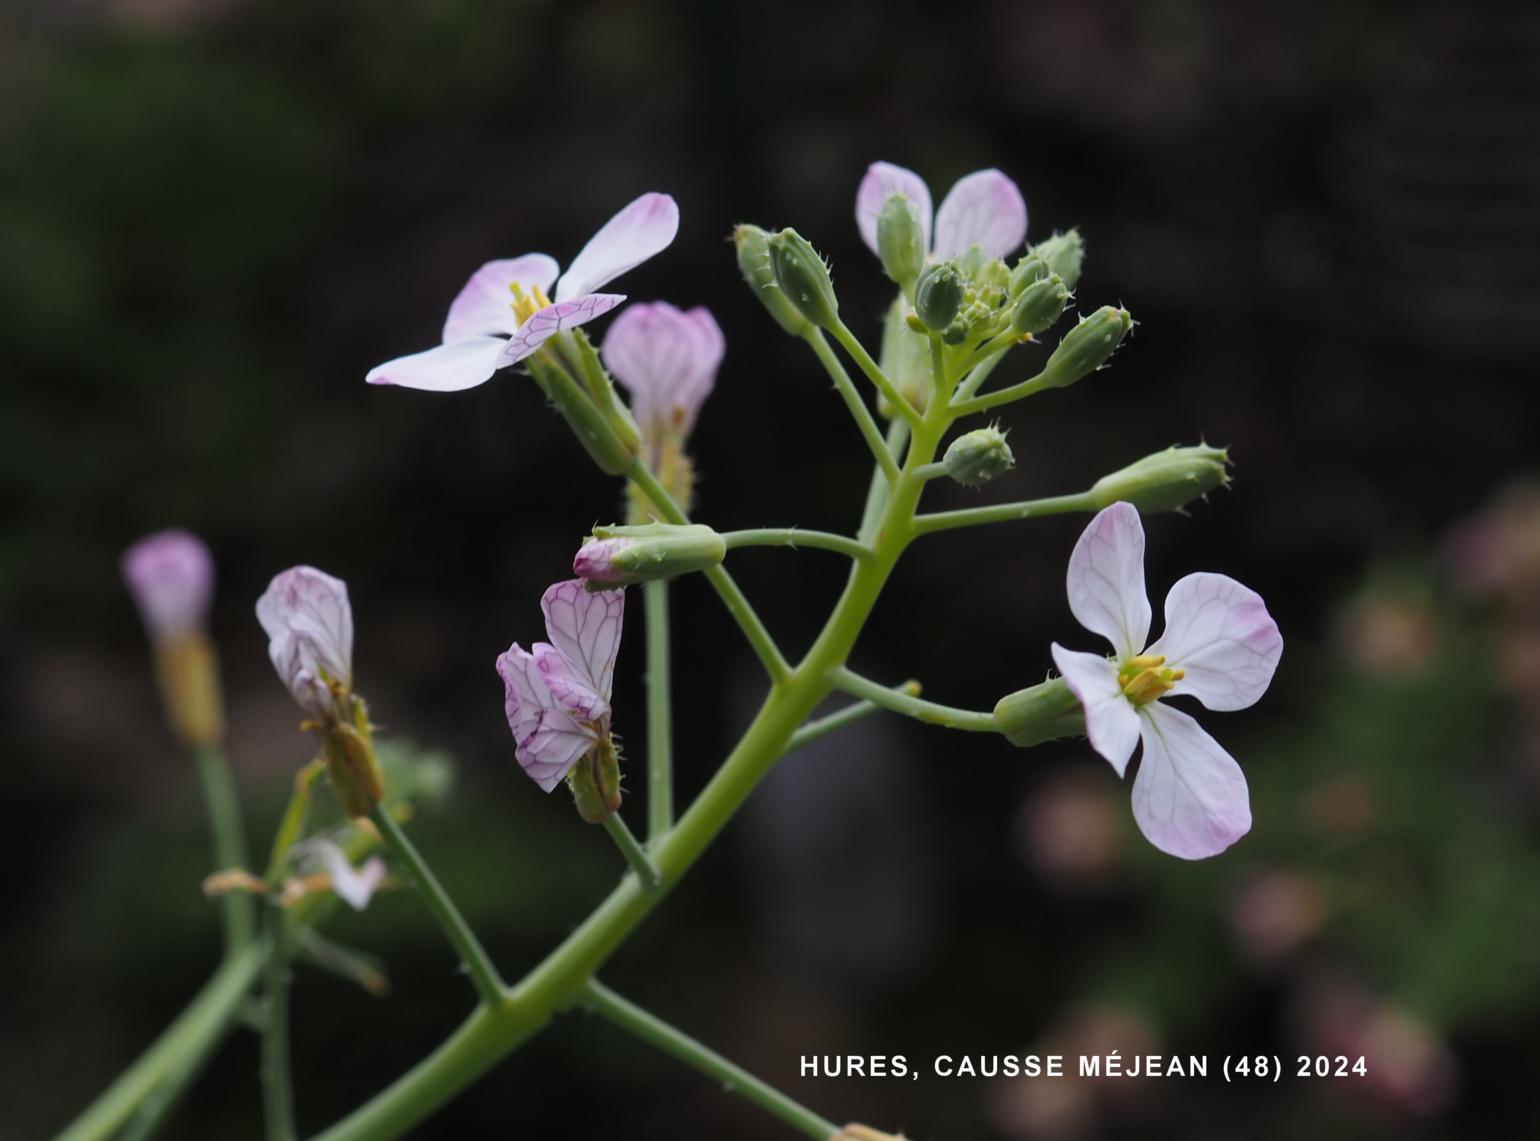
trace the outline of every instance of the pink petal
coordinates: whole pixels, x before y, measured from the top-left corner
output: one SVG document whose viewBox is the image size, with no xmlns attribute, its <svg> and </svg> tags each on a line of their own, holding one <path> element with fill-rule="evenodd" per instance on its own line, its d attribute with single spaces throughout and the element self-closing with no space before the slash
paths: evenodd
<svg viewBox="0 0 1540 1141">
<path fill-rule="evenodd" d="M 693 426 L 700 407 L 711 390 L 725 350 L 725 339 L 713 316 L 702 306 L 683 312 L 664 301 L 632 305 L 614 321 L 605 336 L 602 349 L 605 364 L 630 393 L 633 412 L 651 440 L 670 430 L 686 434 Z"/>
<path fill-rule="evenodd" d="M 507 342 L 500 338 L 488 336 L 442 345 L 419 353 L 389 361 L 370 370 L 366 377 L 368 384 L 390 385 L 436 392 L 460 391 L 481 385 L 491 378 L 500 365 L 498 358 Z"/>
<path fill-rule="evenodd" d="M 515 364 L 535 352 L 549 338 L 560 332 L 580 326 L 605 314 L 625 300 L 625 296 L 616 294 L 590 294 L 554 304 L 537 311 L 505 342 L 497 342 L 501 350 L 497 357 L 495 367 L 500 368 Z"/>
<path fill-rule="evenodd" d="M 923 179 L 911 170 L 884 162 L 874 162 L 868 169 L 859 186 L 856 203 L 856 219 L 862 238 L 874 254 L 878 252 L 876 233 L 878 216 L 892 195 L 902 194 L 909 198 L 920 224 L 926 249 L 930 248 L 933 207 L 930 193 Z"/>
<path fill-rule="evenodd" d="M 515 258 L 490 261 L 475 272 L 451 304 L 443 330 L 442 341 L 447 344 L 483 335 L 510 334 L 516 329 L 511 285 L 517 283 L 529 294 L 536 288 L 548 292 L 560 272 L 557 263 L 547 255 L 537 253 Z"/>
<path fill-rule="evenodd" d="M 585 245 L 557 284 L 555 296 L 556 301 L 570 300 L 595 291 L 668 247 L 676 236 L 679 222 L 678 206 L 670 195 L 649 192 L 637 198 L 611 218 Z"/>
<path fill-rule="evenodd" d="M 1109 640 L 1121 660 L 1136 655 L 1145 643 L 1151 620 L 1151 610 L 1145 589 L 1143 561 L 1145 541 L 1138 511 L 1129 503 L 1118 502 L 1102 510 L 1093 518 L 1073 550 L 1067 576 L 1068 599 L 1074 616 L 1086 628 Z"/>
<path fill-rule="evenodd" d="M 1133 705 L 1121 691 L 1117 665 L 1099 654 L 1067 650 L 1055 643 L 1050 647 L 1055 665 L 1084 709 L 1088 738 L 1093 748 L 1109 762 L 1120 777 L 1124 775 L 1140 733 L 1140 719 Z"/>
<path fill-rule="evenodd" d="M 943 200 L 936 214 L 935 256 L 944 259 L 959 255 L 975 244 L 988 257 L 1004 257 L 1022 247 L 1027 231 L 1027 208 L 1016 183 L 997 170 L 990 169 L 972 173 L 959 180 Z"/>
<path fill-rule="evenodd" d="M 143 538 L 125 551 L 121 563 L 123 575 L 153 641 L 166 641 L 192 633 L 203 625 L 212 595 L 214 572 L 212 558 L 205 543 L 185 530 L 167 530 Z"/>
<path fill-rule="evenodd" d="M 553 584 L 543 595 L 541 603 L 551 641 L 588 685 L 590 690 L 607 703 L 611 695 L 614 670 L 622 631 L 624 591 L 589 592 L 581 578 Z"/>
<path fill-rule="evenodd" d="M 1191 716 L 1156 701 L 1141 709 L 1143 750 L 1132 793 L 1134 817 L 1144 835 L 1157 849 L 1184 859 L 1202 859 L 1222 852 L 1251 829 L 1248 788 L 1238 764 Z"/>
<path fill-rule="evenodd" d="M 536 643 L 533 647 L 533 654 L 538 671 L 556 705 L 579 722 L 594 722 L 610 711 L 604 698 L 594 692 L 582 674 L 582 667 L 575 666 L 558 649 L 547 643 Z"/>
<path fill-rule="evenodd" d="M 510 728 L 515 740 L 516 756 L 521 768 L 547 793 L 553 790 L 572 766 L 597 742 L 597 738 L 556 705 L 538 670 L 534 657 L 515 643 L 497 659 L 497 670 L 505 684 L 505 709 Z"/>
<path fill-rule="evenodd" d="M 354 630 L 346 583 L 313 567 L 298 566 L 276 575 L 256 605 L 256 614 L 269 639 L 269 656 L 277 672 L 302 708 L 316 714 L 325 713 L 332 702 L 322 679 L 322 674 L 346 687 L 350 685 Z"/>
<path fill-rule="evenodd" d="M 1268 688 L 1282 654 L 1282 637 L 1261 596 L 1228 576 L 1205 572 L 1187 575 L 1173 586 L 1165 601 L 1166 628 L 1159 640 L 1146 652 L 1166 655 L 1168 667 L 1184 669 L 1186 675 L 1171 689 L 1173 694 L 1191 694 L 1212 711 L 1240 710 L 1254 704 Z"/>
</svg>

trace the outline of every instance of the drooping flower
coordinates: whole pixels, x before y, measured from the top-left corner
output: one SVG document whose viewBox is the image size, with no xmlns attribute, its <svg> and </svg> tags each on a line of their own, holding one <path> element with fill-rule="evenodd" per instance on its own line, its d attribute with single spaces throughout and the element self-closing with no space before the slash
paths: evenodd
<svg viewBox="0 0 1540 1141">
<path fill-rule="evenodd" d="M 1133 813 L 1142 832 L 1158 849 L 1182 858 L 1203 858 L 1223 851 L 1248 831 L 1251 823 L 1247 785 L 1236 761 L 1188 715 L 1158 700 L 1165 696 L 1191 695 L 1211 711 L 1241 710 L 1255 703 L 1267 689 L 1282 653 L 1282 636 L 1259 595 L 1225 575 L 1192 573 L 1174 584 L 1165 601 L 1166 627 L 1161 637 L 1145 648 L 1151 620 L 1143 569 L 1145 539 L 1137 509 L 1118 502 L 1097 514 L 1075 546 L 1066 579 L 1071 609 L 1079 623 L 1113 644 L 1113 658 L 1052 646 L 1053 661 L 1084 708 L 1089 743 L 1123 776 L 1137 741 L 1143 741 L 1142 759 L 1133 787 Z"/>
<path fill-rule="evenodd" d="M 671 435 L 686 436 L 691 431 L 704 400 L 711 391 L 725 351 L 725 339 L 712 314 L 700 305 L 685 312 L 666 302 L 634 304 L 616 319 L 606 334 L 600 351 L 605 364 L 630 395 L 631 407 L 646 440 L 653 445 Z"/>
<path fill-rule="evenodd" d="M 356 870 L 340 846 L 328 840 L 314 839 L 305 843 L 306 854 L 313 857 L 327 873 L 332 892 L 354 909 L 361 911 L 366 907 L 385 877 L 386 869 L 384 862 L 377 856 L 371 856 Z"/>
<path fill-rule="evenodd" d="M 188 531 L 173 529 L 146 536 L 126 550 L 121 560 L 122 572 L 152 640 L 159 645 L 202 630 L 212 595 L 214 572 L 212 557 L 202 541 Z"/>
<path fill-rule="evenodd" d="M 256 614 L 269 639 L 269 655 L 277 673 L 302 709 L 320 721 L 353 721 L 351 705 L 353 622 L 346 583 L 311 566 L 298 566 L 277 574 L 256 605 Z"/>
<path fill-rule="evenodd" d="M 458 391 L 484 384 L 497 370 L 520 362 L 556 334 L 598 318 L 626 300 L 624 295 L 597 292 L 600 288 L 659 253 L 671 243 L 678 229 L 678 208 L 668 194 L 647 193 L 637 198 L 608 221 L 587 243 L 562 275 L 555 260 L 541 253 L 488 262 L 475 272 L 451 305 L 439 346 L 376 366 L 366 377 L 367 382 L 443 392 Z"/>
<path fill-rule="evenodd" d="M 516 642 L 496 660 L 496 668 L 506 687 L 506 712 L 520 766 L 546 792 L 552 791 L 579 760 L 593 751 L 609 747 L 610 699 L 622 628 L 624 591 L 589 592 L 580 578 L 554 584 L 545 591 L 541 603 L 550 642 L 536 642 L 528 652 Z"/>
<path fill-rule="evenodd" d="M 1027 208 L 1017 185 L 997 169 L 980 170 L 960 178 L 943 199 L 932 220 L 932 199 L 927 185 L 916 172 L 885 162 L 874 162 L 860 182 L 856 203 L 856 218 L 863 240 L 874 253 L 878 253 L 877 224 L 881 211 L 894 194 L 904 195 L 912 206 L 924 237 L 923 244 L 933 259 L 943 260 L 958 256 L 976 244 L 986 257 L 1001 258 L 1023 246 L 1027 229 Z"/>
</svg>

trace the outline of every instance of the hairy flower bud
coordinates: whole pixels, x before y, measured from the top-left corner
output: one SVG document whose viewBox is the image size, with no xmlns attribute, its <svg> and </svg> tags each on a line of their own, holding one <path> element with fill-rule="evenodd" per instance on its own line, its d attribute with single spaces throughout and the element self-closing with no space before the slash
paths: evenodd
<svg viewBox="0 0 1540 1141">
<path fill-rule="evenodd" d="M 780 326 L 791 335 L 802 336 L 809 330 L 809 323 L 786 296 L 777 283 L 769 258 L 768 240 L 770 236 L 763 228 L 749 224 L 741 224 L 734 228 L 733 236 L 740 272 L 745 282 Z"/>
<path fill-rule="evenodd" d="M 1011 328 L 1019 336 L 1033 336 L 1046 330 L 1058 320 L 1069 302 L 1070 294 L 1060 277 L 1055 274 L 1029 284 L 1020 294 L 1013 310 Z"/>
<path fill-rule="evenodd" d="M 1032 248 L 1029 257 L 1041 260 L 1048 274 L 1057 274 L 1068 289 L 1073 290 L 1080 279 L 1084 257 L 1084 243 L 1077 228 L 1064 233 L 1057 233 Z"/>
<path fill-rule="evenodd" d="M 1047 362 L 1042 374 L 1051 387 L 1068 387 L 1105 364 L 1131 328 L 1133 322 L 1128 310 L 1114 306 L 1104 306 L 1080 322 L 1066 334 Z"/>
<path fill-rule="evenodd" d="M 1169 448 L 1146 457 L 1118 471 L 1102 477 L 1091 487 L 1091 495 L 1098 509 L 1120 501 L 1128 502 L 1144 513 L 1177 510 L 1228 482 L 1226 450 L 1199 445 Z"/>
<path fill-rule="evenodd" d="M 1003 433 L 995 425 L 971 431 L 957 438 L 947 449 L 942 460 L 948 477 L 965 486 L 977 487 L 989 482 L 1013 468 L 1016 461 Z"/>
<path fill-rule="evenodd" d="M 794 307 L 811 323 L 825 329 L 838 327 L 838 305 L 828 267 L 813 246 L 793 229 L 787 228 L 768 238 L 769 261 L 777 284 Z"/>
<path fill-rule="evenodd" d="M 626 526 L 598 527 L 580 549 L 573 561 L 573 572 L 584 580 L 589 590 L 604 590 L 698 571 L 720 564 L 725 556 L 726 546 L 722 536 L 707 526 L 698 524 L 684 525 L 654 523 Z"/>
<path fill-rule="evenodd" d="M 911 291 L 925 263 L 925 234 L 915 207 L 903 193 L 896 193 L 889 197 L 878 216 L 876 230 L 877 249 L 886 275 L 907 292 Z"/>
<path fill-rule="evenodd" d="M 921 323 L 931 330 L 939 332 L 946 330 L 956 317 L 964 297 L 964 282 L 956 267 L 948 263 L 940 263 L 926 268 L 917 281 L 915 288 L 915 312 Z"/>
<path fill-rule="evenodd" d="M 1000 699 L 992 713 L 999 731 L 1013 744 L 1025 747 L 1064 737 L 1083 735 L 1085 730 L 1083 706 L 1062 678 L 1053 678 L 1040 684 L 1017 691 Z"/>
</svg>

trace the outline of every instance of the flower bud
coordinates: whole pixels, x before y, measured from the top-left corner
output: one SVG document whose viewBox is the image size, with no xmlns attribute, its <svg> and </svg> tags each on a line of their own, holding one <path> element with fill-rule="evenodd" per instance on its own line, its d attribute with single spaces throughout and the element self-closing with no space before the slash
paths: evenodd
<svg viewBox="0 0 1540 1141">
<path fill-rule="evenodd" d="M 959 437 L 947 448 L 942 461 L 949 477 L 964 486 L 978 487 L 1009 471 L 1015 464 L 1013 453 L 1006 441 L 1005 434 L 993 425 L 971 431 Z"/>
<path fill-rule="evenodd" d="M 801 315 L 814 325 L 827 329 L 838 327 L 838 304 L 827 265 L 811 244 L 793 229 L 787 228 L 768 238 L 769 261 L 777 284 L 782 292 Z"/>
<path fill-rule="evenodd" d="M 1034 336 L 1052 326 L 1059 318 L 1068 304 L 1071 295 L 1062 280 L 1055 274 L 1028 284 L 1019 295 L 1012 314 L 1012 331 L 1021 336 Z"/>
<path fill-rule="evenodd" d="M 911 290 L 926 261 L 925 235 L 913 205 L 907 196 L 898 193 L 889 197 L 878 216 L 876 232 L 878 252 L 885 273 L 907 293 Z"/>
<path fill-rule="evenodd" d="M 1145 513 L 1177 510 L 1213 490 L 1228 484 L 1227 451 L 1202 445 L 1171 448 L 1155 453 L 1100 479 L 1092 486 L 1090 495 L 1099 510 L 1119 501 L 1128 502 Z"/>
<path fill-rule="evenodd" d="M 795 336 L 803 336 L 809 329 L 808 322 L 788 299 L 777 283 L 769 259 L 768 240 L 770 235 L 762 228 L 749 224 L 741 224 L 734 228 L 733 236 L 740 272 L 744 280 L 776 321 L 786 332 Z"/>
<path fill-rule="evenodd" d="M 926 268 L 917 281 L 915 288 L 915 313 L 924 326 L 934 331 L 941 332 L 948 329 L 962 304 L 964 292 L 964 283 L 957 269 L 949 263 L 940 263 Z"/>
<path fill-rule="evenodd" d="M 1051 387 L 1068 387 L 1102 366 L 1110 358 L 1134 323 L 1129 312 L 1121 307 L 1104 306 L 1080 322 L 1065 335 L 1045 366 L 1042 375 Z"/>
<path fill-rule="evenodd" d="M 326 724 L 350 720 L 349 697 L 351 690 L 353 624 L 346 584 L 314 567 L 298 566 L 276 575 L 256 606 L 257 616 L 269 638 L 269 656 L 279 676 L 296 701 L 310 716 Z"/>
<path fill-rule="evenodd" d="M 1084 242 L 1077 228 L 1073 228 L 1063 234 L 1058 233 L 1033 247 L 1029 257 L 1040 259 L 1049 273 L 1058 275 L 1068 289 L 1073 290 L 1080 279 L 1084 257 Z"/>
<path fill-rule="evenodd" d="M 619 809 L 622 803 L 619 756 L 612 736 L 606 733 L 601 741 L 574 765 L 567 774 L 567 782 L 580 816 L 587 823 L 601 823 Z"/>
<path fill-rule="evenodd" d="M 998 729 L 1012 744 L 1025 747 L 1064 737 L 1083 735 L 1085 730 L 1083 706 L 1062 678 L 1054 678 L 1003 697 L 996 705 L 993 714 Z"/>
<path fill-rule="evenodd" d="M 592 590 L 604 590 L 699 571 L 721 563 L 727 551 L 721 535 L 703 524 L 679 525 L 652 523 L 648 524 L 596 528 L 574 558 L 573 571 Z"/>
</svg>

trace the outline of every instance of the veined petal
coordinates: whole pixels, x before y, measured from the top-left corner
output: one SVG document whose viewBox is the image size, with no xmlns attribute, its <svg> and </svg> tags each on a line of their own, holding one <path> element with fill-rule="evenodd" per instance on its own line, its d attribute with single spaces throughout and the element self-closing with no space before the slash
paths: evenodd
<svg viewBox="0 0 1540 1141">
<path fill-rule="evenodd" d="M 1121 660 L 1138 654 L 1147 639 L 1152 613 L 1145 589 L 1144 566 L 1145 537 L 1137 509 L 1124 501 L 1103 509 L 1093 519 L 1076 544 L 1070 560 L 1067 578 L 1067 592 L 1072 613 L 1083 626 L 1110 641 Z"/>
<path fill-rule="evenodd" d="M 516 283 L 531 295 L 535 288 L 548 293 L 560 272 L 556 261 L 545 254 L 535 253 L 516 258 L 495 260 L 484 264 L 473 274 L 451 304 L 443 330 L 442 341 L 447 344 L 479 336 L 497 334 L 508 335 L 516 330 L 511 285 Z"/>
<path fill-rule="evenodd" d="M 1051 648 L 1054 662 L 1071 691 L 1083 706 L 1088 738 L 1093 748 L 1109 762 L 1120 777 L 1124 775 L 1140 733 L 1140 719 L 1133 705 L 1120 689 L 1117 665 L 1101 655 L 1069 650 L 1055 643 Z"/>
<path fill-rule="evenodd" d="M 725 339 L 713 316 L 702 306 L 684 312 L 662 301 L 628 306 L 606 332 L 601 352 L 608 368 L 630 393 L 633 412 L 650 439 L 670 430 L 685 433 L 691 429 L 703 401 L 710 391 L 725 351 Z"/>
<path fill-rule="evenodd" d="M 551 641 L 588 685 L 591 691 L 607 703 L 611 696 L 614 670 L 622 631 L 624 591 L 588 592 L 582 579 L 574 579 L 551 585 L 542 596 L 541 604 Z"/>
<path fill-rule="evenodd" d="M 861 237 L 874 254 L 878 252 L 876 229 L 880 212 L 893 194 L 903 194 L 909 199 L 920 225 L 925 248 L 929 250 L 931 243 L 933 205 L 928 186 L 918 174 L 906 168 L 879 161 L 870 165 L 859 186 L 856 203 L 856 218 Z"/>
<path fill-rule="evenodd" d="M 1134 817 L 1144 835 L 1158 849 L 1184 859 L 1200 859 L 1221 853 L 1251 828 L 1248 788 L 1243 773 L 1232 757 L 1188 715 L 1155 701 L 1140 710 L 1143 749 L 1132 795 Z"/>
<path fill-rule="evenodd" d="M 935 256 L 941 259 L 954 257 L 976 244 L 988 257 L 1004 257 L 1023 246 L 1027 230 L 1027 207 L 1016 183 L 995 168 L 970 173 L 955 184 L 940 204 L 935 219 Z"/>
<path fill-rule="evenodd" d="M 505 709 L 510 728 L 515 740 L 516 756 L 521 768 L 547 793 L 553 790 L 571 767 L 598 741 L 593 734 L 556 705 L 538 670 L 534 657 L 516 643 L 496 660 L 497 670 L 505 685 Z"/>
<path fill-rule="evenodd" d="M 1268 688 L 1282 654 L 1282 637 L 1261 596 L 1230 577 L 1201 571 L 1184 577 L 1172 587 L 1165 601 L 1166 626 L 1162 636 L 1146 652 L 1166 656 L 1166 666 L 1185 670 L 1185 676 L 1174 684 L 1171 694 L 1191 694 L 1212 711 L 1240 710 L 1254 704 Z"/>
<path fill-rule="evenodd" d="M 562 331 L 580 326 L 605 314 L 625 300 L 625 295 L 595 293 L 552 304 L 533 313 L 507 342 L 497 341 L 500 350 L 494 367 L 500 368 L 515 364 L 533 353 L 550 337 Z"/>
<path fill-rule="evenodd" d="M 479 336 L 388 361 L 370 370 L 366 377 L 367 384 L 392 385 L 428 391 L 448 392 L 465 390 L 486 383 L 501 365 L 498 359 L 507 342 L 498 337 Z"/>
<path fill-rule="evenodd" d="M 678 206 L 670 195 L 655 192 L 641 195 L 612 217 L 586 244 L 557 283 L 555 297 L 558 302 L 592 293 L 617 277 L 654 256 L 670 245 L 677 233 L 679 221 Z"/>
<path fill-rule="evenodd" d="M 325 716 L 332 702 L 322 675 L 345 688 L 351 686 L 351 660 L 354 630 L 346 583 L 310 566 L 297 566 L 275 576 L 255 607 L 257 616 L 269 640 L 269 655 L 277 673 L 301 706 L 315 715 Z"/>
<path fill-rule="evenodd" d="M 579 722 L 594 722 L 610 711 L 606 700 L 594 691 L 582 674 L 581 667 L 574 666 L 561 652 L 549 643 L 536 643 L 532 649 L 536 667 L 556 704 Z"/>
</svg>

